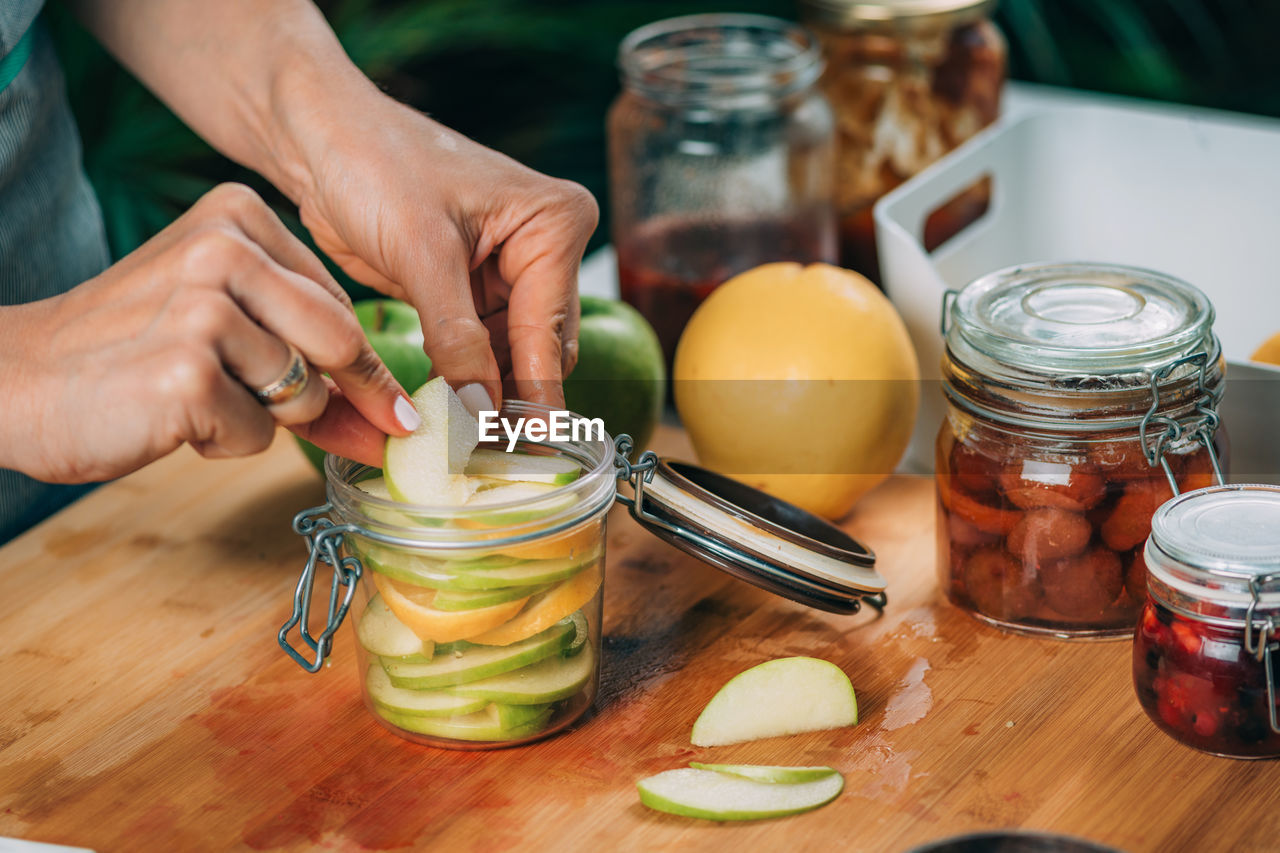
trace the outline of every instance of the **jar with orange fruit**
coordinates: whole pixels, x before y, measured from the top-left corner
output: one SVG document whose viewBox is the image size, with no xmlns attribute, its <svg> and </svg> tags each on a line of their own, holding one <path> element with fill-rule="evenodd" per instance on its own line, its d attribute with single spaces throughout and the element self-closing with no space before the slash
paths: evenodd
<svg viewBox="0 0 1280 853">
<path fill-rule="evenodd" d="M 984 621 L 1009 630 L 1064 638 L 1129 636 L 1145 599 L 1146 570 L 1141 553 L 1156 509 L 1177 493 L 1220 483 L 1225 439 L 1215 410 L 1223 388 L 1224 359 L 1212 328 L 1214 311 L 1205 294 L 1183 281 L 1151 271 L 1114 265 L 1046 264 L 999 270 L 949 295 L 944 314 L 946 341 L 942 385 L 950 406 L 937 441 L 939 571 L 947 598 Z"/>
<path fill-rule="evenodd" d="M 425 744 L 455 748 L 490 748 L 524 743 L 551 735 L 578 720 L 591 706 L 598 686 L 606 514 L 616 495 L 614 444 L 606 437 L 565 442 L 519 442 L 518 450 L 535 458 L 564 460 L 551 479 L 504 491 L 515 498 L 499 502 L 473 501 L 458 506 L 420 506 L 392 499 L 380 470 L 330 455 L 326 461 L 328 504 L 301 514 L 294 526 L 307 537 L 312 556 L 295 598 L 295 617 L 310 610 L 310 579 L 317 560 L 335 566 L 325 635 L 302 634 L 313 650 L 327 651 L 349 605 L 365 706 L 381 724 L 402 737 Z M 500 414 L 512 420 L 546 415 L 545 408 L 509 400 Z M 290 651 L 295 660 L 314 671 L 318 666 Z"/>
</svg>

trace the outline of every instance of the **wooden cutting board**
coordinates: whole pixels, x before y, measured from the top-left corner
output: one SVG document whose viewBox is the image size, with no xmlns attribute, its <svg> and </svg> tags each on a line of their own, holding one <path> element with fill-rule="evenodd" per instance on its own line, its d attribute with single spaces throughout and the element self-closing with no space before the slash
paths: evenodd
<svg viewBox="0 0 1280 853">
<path fill-rule="evenodd" d="M 609 522 L 604 672 L 596 711 L 576 729 L 534 746 L 490 752 L 444 751 L 403 742 L 376 725 L 360 703 L 351 631 L 344 627 L 329 665 L 315 676 L 301 671 L 275 644 L 306 551 L 289 524 L 295 511 L 324 502 L 321 484 L 289 440 L 281 440 L 263 457 L 208 463 L 187 450 L 96 492 L 0 551 L 0 835 L 114 851 L 325 850 L 903 850 L 923 841 L 983 828 L 1024 827 L 1076 834 L 1129 850 L 1280 850 L 1280 763 L 1219 760 L 1182 747 L 1149 724 L 1132 694 L 1128 643 L 1066 643 L 1002 635 L 939 600 L 934 575 L 932 482 L 918 477 L 892 479 L 861 503 L 845 526 L 877 551 L 891 603 L 885 615 L 836 616 L 806 609 L 733 580 L 654 539 L 616 509 Z M 695 715 L 729 677 L 763 660 L 808 654 L 840 664 L 857 688 L 862 720 L 856 727 L 712 749 L 692 748 L 688 736 Z M 819 811 L 778 820 L 726 825 L 653 813 L 637 802 L 636 780 L 692 761 L 835 765 L 846 777 L 845 793 Z M 658 449 L 688 457 L 684 435 L 666 428 Z"/>
</svg>

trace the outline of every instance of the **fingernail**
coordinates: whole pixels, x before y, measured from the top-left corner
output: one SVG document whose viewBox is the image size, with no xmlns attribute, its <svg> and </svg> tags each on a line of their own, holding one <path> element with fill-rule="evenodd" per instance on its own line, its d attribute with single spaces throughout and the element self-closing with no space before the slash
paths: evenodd
<svg viewBox="0 0 1280 853">
<path fill-rule="evenodd" d="M 396 401 L 394 407 L 394 412 L 397 420 L 404 429 L 413 432 L 421 425 L 421 418 L 409 399 L 403 396 L 399 396 Z"/>
<path fill-rule="evenodd" d="M 456 392 L 459 399 L 472 415 L 478 417 L 481 411 L 494 411 L 493 403 L 483 385 L 479 383 L 472 383 L 463 387 Z"/>
</svg>

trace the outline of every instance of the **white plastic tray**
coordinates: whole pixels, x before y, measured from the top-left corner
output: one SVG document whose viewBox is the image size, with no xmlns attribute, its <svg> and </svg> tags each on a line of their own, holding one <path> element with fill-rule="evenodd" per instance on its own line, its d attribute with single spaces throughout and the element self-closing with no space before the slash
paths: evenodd
<svg viewBox="0 0 1280 853">
<path fill-rule="evenodd" d="M 1049 98 L 1006 118 L 882 199 L 876 206 L 877 239 L 886 291 L 909 326 L 926 379 L 937 379 L 942 347 L 939 323 L 943 294 L 997 268 L 1033 261 L 1102 261 L 1144 266 L 1184 278 L 1206 292 L 1217 307 L 1216 327 L 1230 365 L 1223 415 L 1232 439 L 1233 480 L 1280 480 L 1280 371 L 1244 363 L 1261 342 L 1280 329 L 1280 121 L 1118 99 Z M 919 240 L 928 214 L 984 175 L 992 177 L 992 204 L 985 215 L 930 255 Z M 908 470 L 931 471 L 933 440 L 943 412 L 942 400 L 930 386 L 905 463 Z"/>
</svg>

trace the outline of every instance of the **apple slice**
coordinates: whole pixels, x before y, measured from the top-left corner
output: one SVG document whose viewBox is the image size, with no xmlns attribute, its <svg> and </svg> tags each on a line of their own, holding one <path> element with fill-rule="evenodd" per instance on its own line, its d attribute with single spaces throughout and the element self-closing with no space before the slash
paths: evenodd
<svg viewBox="0 0 1280 853">
<path fill-rule="evenodd" d="M 436 655 L 429 663 L 411 664 L 383 661 L 393 686 L 408 689 L 418 689 L 444 687 L 467 683 L 519 669 L 556 654 L 572 641 L 576 632 L 572 622 L 567 620 L 550 627 L 541 633 L 518 643 L 502 647 L 469 647 L 449 655 Z"/>
<path fill-rule="evenodd" d="M 554 702 L 577 694 L 589 680 L 595 671 L 596 655 L 588 647 L 571 657 L 553 655 L 531 665 L 513 671 L 449 688 L 448 692 L 454 695 L 516 705 L 529 705 Z"/>
<path fill-rule="evenodd" d="M 708 770 L 748 779 L 759 782 L 775 784 L 791 784 L 815 781 L 839 772 L 833 768 L 824 766 L 778 766 L 731 764 L 709 764 L 697 762 L 690 762 L 690 767 L 701 770 Z"/>
<path fill-rule="evenodd" d="M 717 771 L 689 768 L 681 768 L 663 772 L 640 781 L 637 785 L 642 803 L 652 809 L 673 814 L 719 821 L 765 819 L 804 812 L 826 804 L 839 795 L 843 788 L 844 780 L 837 772 L 812 781 L 784 784 L 757 781 Z"/>
<path fill-rule="evenodd" d="M 581 475 L 581 466 L 570 458 L 563 456 L 547 456 L 482 448 L 477 448 L 471 454 L 466 470 L 467 475 L 491 478 L 499 480 L 564 485 L 576 479 Z"/>
<path fill-rule="evenodd" d="M 431 606 L 437 591 L 400 583 L 375 571 L 372 579 L 392 613 L 424 641 L 447 642 L 472 638 L 502 625 L 516 615 L 526 603 L 527 597 L 487 607 L 463 611 L 449 611 L 439 610 Z"/>
<path fill-rule="evenodd" d="M 548 498 L 562 487 L 542 483 L 526 482 L 513 482 L 474 492 L 465 503 L 468 510 L 517 502 L 524 502 L 519 505 L 472 513 L 456 520 L 460 527 L 493 527 L 513 525 L 533 521 L 563 510 L 576 502 L 576 496 L 570 493 Z"/>
<path fill-rule="evenodd" d="M 453 611 L 469 610 L 491 606 L 520 598 L 532 596 L 546 591 L 551 585 L 529 587 L 525 586 L 513 586 L 474 590 L 470 589 L 457 590 L 447 589 L 438 591 L 431 605 L 438 610 Z"/>
<path fill-rule="evenodd" d="M 478 423 L 441 376 L 424 384 L 411 398 L 422 422 L 412 434 L 402 437 L 387 437 L 384 453 L 384 477 L 390 493 L 397 500 L 426 506 L 459 506 L 469 498 L 472 487 L 463 473 L 470 455 L 478 441 Z"/>
<path fill-rule="evenodd" d="M 394 615 L 380 594 L 375 594 L 363 612 L 357 626 L 357 636 L 362 646 L 371 654 L 399 658 L 412 655 L 432 656 L 434 643 L 424 641 Z"/>
<path fill-rule="evenodd" d="M 533 594 L 530 588 L 568 579 L 582 571 L 596 559 L 599 554 L 583 554 L 576 558 L 520 563 L 488 569 L 474 569 L 455 571 L 453 564 L 439 564 L 416 556 L 390 551 L 377 551 L 370 549 L 365 556 L 367 565 L 376 572 L 406 584 L 440 590 L 484 590 L 505 587 L 526 587 L 525 595 Z"/>
<path fill-rule="evenodd" d="M 542 595 L 531 598 L 524 610 L 516 617 L 495 628 L 467 639 L 475 644 L 503 646 L 523 640 L 538 633 L 559 622 L 580 609 L 595 595 L 603 578 L 598 562 L 570 577 Z"/>
<path fill-rule="evenodd" d="M 549 707 L 541 709 L 537 715 L 518 725 L 504 726 L 503 721 L 525 716 L 525 712 L 506 712 L 491 704 L 488 708 L 466 715 L 444 718 L 405 715 L 385 710 L 381 715 L 386 721 L 402 729 L 430 736 L 460 740 L 481 741 L 494 741 L 515 740 L 535 734 L 544 728 L 552 713 Z"/>
<path fill-rule="evenodd" d="M 791 657 L 768 661 L 745 671 L 727 682 L 711 700 L 694 723 L 690 742 L 698 746 L 717 746 L 771 737 L 854 725 L 857 721 L 857 706 L 853 687 L 844 672 L 830 662 L 808 657 Z"/>
<path fill-rule="evenodd" d="M 372 701 L 382 709 L 409 716 L 453 716 L 471 713 L 483 709 L 489 700 L 457 696 L 437 690 L 412 690 L 395 687 L 381 664 L 375 662 L 369 668 L 366 675 L 366 688 Z"/>
</svg>

